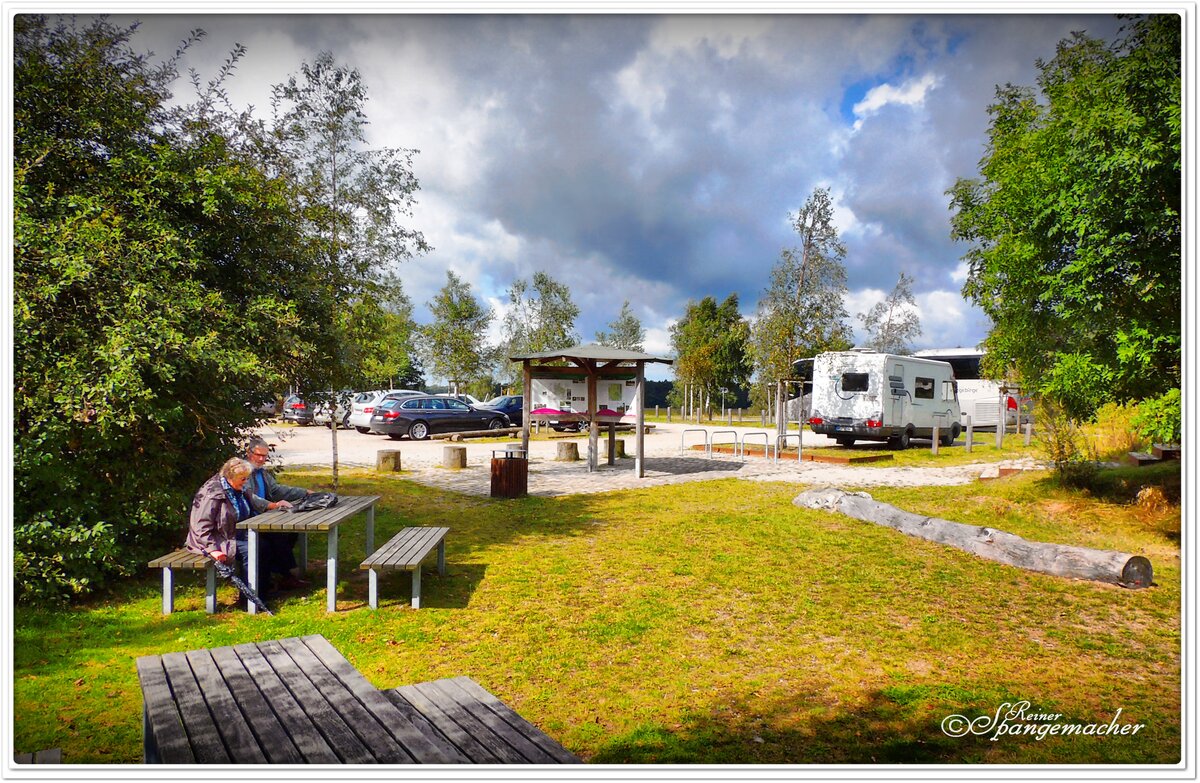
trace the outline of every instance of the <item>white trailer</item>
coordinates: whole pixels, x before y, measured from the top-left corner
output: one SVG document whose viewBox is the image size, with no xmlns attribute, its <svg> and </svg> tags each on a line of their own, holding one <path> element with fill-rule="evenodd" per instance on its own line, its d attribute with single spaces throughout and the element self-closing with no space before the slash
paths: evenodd
<svg viewBox="0 0 1200 783">
<path fill-rule="evenodd" d="M 1031 401 L 1021 393 L 1020 388 L 1013 383 L 984 377 L 981 364 L 984 352 L 978 349 L 962 348 L 918 350 L 914 356 L 948 362 L 954 370 L 962 416 L 962 427 L 966 429 L 966 417 L 970 417 L 974 428 L 995 428 L 1000 419 L 1003 410 L 1006 424 L 1022 424 L 1031 420 Z"/>
<path fill-rule="evenodd" d="M 814 432 L 832 437 L 841 445 L 850 446 L 857 440 L 885 441 L 895 448 L 907 448 L 911 438 L 932 438 L 933 427 L 938 426 L 940 444 L 949 446 L 961 433 L 961 414 L 952 367 L 946 362 L 860 350 L 819 354 L 814 360 L 812 402 L 809 424 Z"/>
</svg>

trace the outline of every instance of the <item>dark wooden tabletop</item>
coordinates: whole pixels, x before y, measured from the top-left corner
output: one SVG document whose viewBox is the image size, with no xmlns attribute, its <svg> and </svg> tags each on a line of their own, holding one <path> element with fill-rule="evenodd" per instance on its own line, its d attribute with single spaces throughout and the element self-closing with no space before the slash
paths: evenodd
<svg viewBox="0 0 1200 783">
<path fill-rule="evenodd" d="M 327 509 L 299 512 L 280 509 L 257 515 L 237 524 L 237 528 L 276 532 L 295 532 L 328 531 L 355 514 L 371 507 L 379 500 L 380 496 L 340 496 L 338 504 Z"/>
<path fill-rule="evenodd" d="M 177 764 L 216 763 L 308 763 L 345 764 L 462 763 L 471 760 L 440 733 L 428 731 L 425 722 L 414 723 L 411 711 L 401 709 L 383 692 L 375 688 L 321 635 L 299 637 L 138 658 L 137 668 L 145 702 L 146 761 Z"/>
</svg>

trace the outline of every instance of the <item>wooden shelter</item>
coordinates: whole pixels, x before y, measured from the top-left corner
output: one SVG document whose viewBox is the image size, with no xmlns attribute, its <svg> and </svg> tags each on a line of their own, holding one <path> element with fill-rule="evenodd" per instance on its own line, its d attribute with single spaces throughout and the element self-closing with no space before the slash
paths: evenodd
<svg viewBox="0 0 1200 783">
<path fill-rule="evenodd" d="M 611 445 L 620 416 L 604 415 L 598 407 L 598 386 L 603 381 L 634 381 L 636 406 L 634 427 L 635 439 L 635 470 L 638 477 L 644 477 L 644 396 L 645 388 L 644 367 L 646 363 L 672 364 L 672 360 L 643 353 L 593 344 L 582 344 L 567 348 L 519 356 L 509 357 L 511 361 L 522 361 L 524 390 L 523 404 L 525 412 L 522 431 L 522 447 L 527 453 L 531 420 L 565 419 L 586 422 L 589 431 L 588 450 L 588 470 L 593 471 L 598 468 L 600 426 L 607 426 Z M 564 414 L 533 414 L 534 406 L 532 383 L 534 379 L 558 379 L 563 378 L 586 382 L 586 411 L 571 410 Z M 610 445 L 610 462 L 613 452 Z"/>
</svg>

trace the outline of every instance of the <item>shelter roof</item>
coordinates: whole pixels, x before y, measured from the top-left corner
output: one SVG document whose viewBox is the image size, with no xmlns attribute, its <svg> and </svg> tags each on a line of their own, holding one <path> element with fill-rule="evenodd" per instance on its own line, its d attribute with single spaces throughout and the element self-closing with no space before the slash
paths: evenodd
<svg viewBox="0 0 1200 783">
<path fill-rule="evenodd" d="M 673 360 L 648 354 L 594 344 L 581 344 L 566 348 L 509 357 L 511 361 L 546 360 L 572 360 L 614 362 L 636 362 L 673 364 Z"/>
</svg>

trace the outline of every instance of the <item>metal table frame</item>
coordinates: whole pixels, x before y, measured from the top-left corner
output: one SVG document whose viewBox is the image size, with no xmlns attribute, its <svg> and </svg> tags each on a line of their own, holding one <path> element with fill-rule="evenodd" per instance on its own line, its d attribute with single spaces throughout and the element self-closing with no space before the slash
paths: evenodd
<svg viewBox="0 0 1200 783">
<path fill-rule="evenodd" d="M 248 582 L 257 593 L 260 582 L 258 563 L 259 533 L 286 533 L 293 532 L 301 534 L 301 570 L 305 569 L 307 558 L 307 532 L 324 532 L 328 534 L 327 555 L 327 612 L 336 612 L 337 561 L 338 557 L 338 527 L 342 522 L 360 512 L 366 510 L 366 555 L 370 556 L 374 550 L 374 506 L 381 496 L 348 496 L 342 495 L 337 505 L 327 509 L 297 513 L 281 509 L 255 516 L 237 524 L 237 528 L 247 530 L 248 561 Z M 251 601 L 246 608 L 250 614 L 257 614 L 257 609 Z"/>
</svg>

